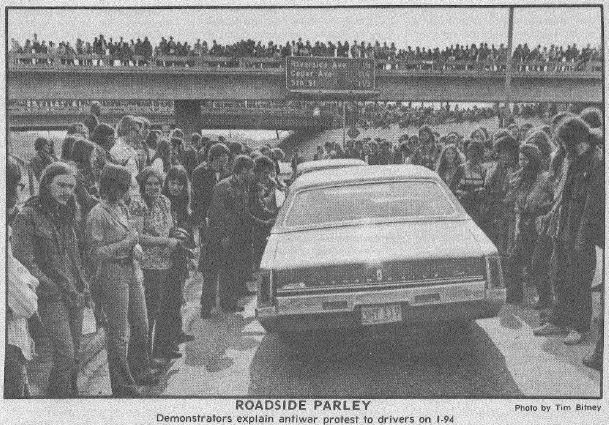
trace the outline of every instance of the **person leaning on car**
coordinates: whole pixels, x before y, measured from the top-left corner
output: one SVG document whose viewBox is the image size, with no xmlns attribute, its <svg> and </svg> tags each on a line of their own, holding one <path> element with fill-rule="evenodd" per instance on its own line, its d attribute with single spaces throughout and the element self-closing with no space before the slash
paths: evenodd
<svg viewBox="0 0 609 425">
<path fill-rule="evenodd" d="M 253 217 L 249 210 L 249 183 L 253 177 L 254 161 L 246 155 L 239 155 L 234 159 L 232 175 L 218 183 L 213 189 L 212 200 L 208 212 L 209 225 L 208 254 L 207 262 L 219 268 L 220 304 L 223 311 L 236 312 L 244 310 L 237 305 L 240 286 L 244 285 L 249 274 L 251 251 L 251 227 L 253 223 L 263 221 Z M 204 307 L 210 308 L 215 297 L 211 289 Z"/>
</svg>

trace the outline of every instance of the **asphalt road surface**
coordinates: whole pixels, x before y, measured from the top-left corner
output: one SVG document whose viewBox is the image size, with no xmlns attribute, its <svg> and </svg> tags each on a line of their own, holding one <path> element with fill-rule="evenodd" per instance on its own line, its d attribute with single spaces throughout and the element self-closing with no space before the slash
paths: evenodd
<svg viewBox="0 0 609 425">
<path fill-rule="evenodd" d="M 452 329 L 413 330 L 401 335 L 369 335 L 352 334 L 345 338 L 309 341 L 293 346 L 281 340 L 274 334 L 267 334 L 254 317 L 255 296 L 244 298 L 245 312 L 237 314 L 214 312 L 212 318 L 203 320 L 197 315 L 201 282 L 193 278 L 185 295 L 188 301 L 185 311 L 187 330 L 196 336 L 196 340 L 181 346 L 183 357 L 170 365 L 164 380 L 150 391 L 150 396 L 209 396 L 354 397 L 414 398 L 419 397 L 508 397 L 521 398 L 529 396 L 560 397 L 587 397 L 600 395 L 600 374 L 583 366 L 580 359 L 591 349 L 596 333 L 591 335 L 587 343 L 575 346 L 565 346 L 560 337 L 534 337 L 530 330 L 538 324 L 536 312 L 527 306 L 505 306 L 497 318 L 478 320 L 468 331 L 456 332 Z M 86 391 L 90 395 L 110 395 L 105 353 L 91 375 Z M 598 293 L 594 293 L 595 311 L 598 315 Z"/>
</svg>

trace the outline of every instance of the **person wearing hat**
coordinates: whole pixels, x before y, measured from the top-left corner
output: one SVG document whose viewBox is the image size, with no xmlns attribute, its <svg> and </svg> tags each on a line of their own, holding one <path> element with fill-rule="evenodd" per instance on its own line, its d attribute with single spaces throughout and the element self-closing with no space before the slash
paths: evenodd
<svg viewBox="0 0 609 425">
<path fill-rule="evenodd" d="M 509 186 L 509 178 L 518 168 L 519 144 L 507 131 L 494 140 L 493 149 L 497 159 L 492 167 L 485 184 L 486 193 L 485 202 L 485 212 L 483 220 L 483 229 L 498 249 L 501 255 L 506 258 L 510 248 L 513 244 L 516 222 L 513 203 L 506 202 L 506 196 Z"/>
<path fill-rule="evenodd" d="M 39 194 L 30 198 L 15 218 L 12 230 L 12 251 L 14 256 L 40 282 L 37 289 L 38 301 L 38 312 L 46 333 L 50 340 L 53 350 L 53 365 L 48 380 L 47 396 L 55 398 L 74 397 L 78 395 L 76 384 L 79 369 L 77 360 L 82 332 L 83 312 L 85 306 L 92 307 L 88 281 L 83 271 L 76 228 L 76 203 L 74 197 L 76 182 L 72 167 L 64 163 L 56 162 L 46 167 L 41 176 Z"/>
<path fill-rule="evenodd" d="M 142 256 L 138 233 L 125 201 L 128 197 L 131 184 L 131 172 L 124 167 L 107 163 L 100 176 L 100 201 L 90 212 L 86 222 L 87 244 L 96 267 L 96 277 L 95 284 L 99 286 L 103 309 L 107 316 L 106 343 L 111 389 L 115 397 L 138 397 L 143 395 L 142 388 L 138 385 L 153 385 L 159 382 L 160 371 L 154 367 L 150 359 L 148 333 L 148 317 L 139 264 L 136 260 Z"/>
<path fill-rule="evenodd" d="M 484 186 L 486 178 L 486 169 L 482 166 L 482 162 L 484 154 L 484 145 L 480 141 L 474 140 L 467 143 L 466 158 L 466 162 L 459 166 L 449 186 L 451 190 L 455 194 L 466 211 L 475 222 L 480 226 L 482 218 L 482 210 L 484 199 Z"/>
<path fill-rule="evenodd" d="M 506 196 L 506 203 L 514 205 L 518 224 L 514 246 L 508 258 L 505 273 L 507 293 L 507 302 L 515 304 L 522 303 L 524 295 L 523 291 L 522 274 L 524 267 L 530 264 L 535 245 L 537 241 L 536 218 L 548 212 L 553 196 L 552 186 L 548 183 L 548 172 L 544 171 L 542 156 L 538 148 L 533 143 L 524 143 L 519 150 L 519 169 L 511 178 L 509 190 Z M 530 270 L 531 275 L 535 274 L 535 270 Z"/>
<path fill-rule="evenodd" d="M 573 116 L 562 119 L 556 130 L 555 137 L 566 153 L 567 170 L 559 185 L 558 193 L 559 198 L 552 212 L 557 218 L 557 225 L 553 235 L 555 242 L 554 250 L 555 270 L 552 274 L 557 303 L 552 310 L 547 323 L 533 331 L 534 335 L 566 335 L 564 344 L 577 344 L 583 341 L 590 329 L 592 310 L 591 285 L 594 275 L 596 264 L 595 245 L 604 247 L 604 165 L 600 145 L 603 139 L 601 134 L 597 130 L 591 129 L 585 121 L 578 117 Z"/>
</svg>

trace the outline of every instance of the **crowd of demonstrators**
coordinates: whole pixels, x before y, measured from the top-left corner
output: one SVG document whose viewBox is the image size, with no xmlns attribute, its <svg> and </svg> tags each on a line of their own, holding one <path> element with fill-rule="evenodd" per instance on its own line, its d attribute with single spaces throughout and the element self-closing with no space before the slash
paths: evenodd
<svg viewBox="0 0 609 425">
<path fill-rule="evenodd" d="M 275 174 L 284 152 L 265 146 L 255 152 L 240 143 L 220 138 L 213 141 L 196 133 L 186 139 L 182 130 L 174 129 L 168 134 L 150 128 L 150 123 L 143 117 L 127 115 L 114 128 L 104 122 L 99 104 L 93 104 L 87 122 L 70 125 L 62 144 L 60 159 L 54 155 L 51 143 L 42 137 L 35 141 L 36 154 L 30 164 L 39 183 L 39 192 L 32 195 L 19 210 L 16 205 L 21 185 L 19 167 L 9 162 L 9 208 L 11 220 L 8 321 L 10 334 L 6 371 L 12 382 L 5 386 L 7 397 L 27 397 L 28 389 L 25 368 L 32 354 L 27 322 L 33 316 L 40 321 L 53 349 L 53 363 L 47 390 L 48 397 L 76 397 L 82 322 L 85 308 L 92 309 L 98 325 L 106 328 L 106 344 L 112 393 L 118 397 L 137 397 L 147 393 L 143 387 L 157 384 L 170 361 L 180 357 L 179 345 L 195 338 L 182 330 L 183 289 L 191 271 L 196 249 L 195 234 L 199 233 L 200 247 L 199 268 L 204 278 L 201 317 L 209 317 L 216 306 L 216 287 L 220 287 L 220 308 L 226 312 L 241 312 L 240 298 L 248 293 L 246 283 L 258 269 L 267 238 L 278 210 L 274 192 L 284 187 Z"/>
<path fill-rule="evenodd" d="M 91 110 L 93 129 L 80 122 L 69 127 L 58 159 L 50 142 L 42 138 L 35 140 L 36 155 L 30 161 L 40 187 L 20 209 L 15 206 L 21 187 L 19 168 L 8 163 L 7 186 L 10 226 L 7 324 L 9 333 L 5 376 L 12 377 L 5 389 L 8 397 L 26 397 L 28 393 L 25 369 L 32 356 L 27 320 L 39 320 L 53 348 L 53 365 L 48 384 L 48 397 L 75 397 L 82 323 L 85 308 L 92 308 L 99 326 L 105 327 L 112 393 L 119 397 L 135 397 L 146 393 L 142 387 L 157 384 L 170 360 L 180 357 L 179 345 L 194 338 L 182 330 L 183 288 L 191 270 L 197 231 L 200 250 L 198 268 L 202 275 L 201 318 L 211 318 L 219 295 L 220 309 L 228 313 L 241 311 L 240 299 L 249 293 L 246 283 L 258 269 L 267 239 L 279 207 L 278 192 L 285 188 L 277 176 L 283 152 L 265 145 L 256 151 L 238 142 L 185 134 L 178 128 L 167 134 L 150 128 L 150 123 L 143 117 L 124 116 L 115 128 L 103 122 L 103 113 L 96 106 Z M 359 158 L 371 165 L 414 163 L 436 171 L 503 256 L 508 303 L 524 303 L 524 281 L 537 288 L 541 324 L 534 335 L 565 335 L 566 345 L 584 341 L 590 329 L 592 310 L 591 282 L 595 271 L 595 246 L 604 249 L 604 209 L 602 112 L 589 107 L 577 115 L 566 111 L 557 113 L 547 125 L 535 127 L 513 123 L 491 135 L 483 126 L 464 136 L 456 132 L 440 135 L 430 125 L 422 125 L 416 135 L 402 135 L 396 143 L 378 138 L 347 141 L 344 146 L 331 142 L 318 147 L 315 159 Z M 602 359 L 602 330 L 594 352 L 584 362 L 599 369 Z M 293 170 L 305 159 L 298 151 L 292 159 Z"/>
<path fill-rule="evenodd" d="M 10 44 L 10 53 L 33 54 L 46 54 L 50 58 L 34 59 L 34 63 L 58 63 L 72 65 L 107 65 L 140 66 L 152 63 L 165 66 L 184 65 L 194 66 L 194 61 L 179 62 L 168 60 L 158 60 L 158 58 L 171 56 L 187 58 L 204 57 L 216 57 L 239 58 L 245 57 L 278 59 L 290 56 L 304 56 L 354 58 L 371 58 L 381 60 L 419 62 L 406 66 L 412 69 L 431 69 L 433 64 L 442 63 L 442 69 L 475 69 L 477 63 L 489 70 L 504 69 L 508 51 L 506 46 L 482 43 L 468 45 L 460 44 L 443 47 L 396 47 L 395 42 L 336 41 L 312 41 L 300 38 L 283 43 L 256 41 L 249 39 L 223 45 L 214 40 L 210 43 L 199 39 L 191 45 L 188 41 L 176 41 L 173 36 L 162 38 L 154 48 L 148 37 L 126 40 L 120 37 L 117 41 L 100 34 L 91 41 L 76 40 L 73 44 L 63 41 L 58 43 L 42 41 L 34 34 L 33 39 L 27 39 L 22 45 L 12 37 Z M 531 47 L 526 43 L 515 46 L 513 53 L 513 58 L 519 71 L 543 71 L 547 70 L 560 71 L 568 62 L 580 67 L 591 61 L 602 60 L 602 50 L 589 44 L 581 49 L 575 43 L 566 47 L 556 45 Z M 95 59 L 79 59 L 78 55 L 87 55 Z M 21 59 L 21 63 L 32 63 L 32 59 Z"/>
<path fill-rule="evenodd" d="M 466 211 L 495 244 L 503 258 L 508 304 L 524 303 L 524 280 L 537 289 L 538 300 L 532 306 L 540 312 L 541 326 L 533 331 L 535 335 L 565 335 L 564 344 L 576 344 L 586 339 L 590 330 L 592 310 L 591 284 L 594 276 L 596 259 L 595 246 L 604 249 L 604 201 L 602 112 L 590 106 L 578 115 L 565 111 L 554 114 L 550 123 L 536 128 L 527 123 L 520 126 L 513 123 L 491 135 L 482 126 L 466 137 L 454 132 L 441 136 L 428 125 L 421 126 L 417 135 L 401 135 L 397 145 L 383 139 L 347 140 L 344 146 L 329 141 L 318 147 L 313 160 L 337 158 L 360 158 L 370 165 L 401 163 L 420 165 L 435 170 L 456 196 Z M 584 359 L 585 364 L 598 369 L 602 359 L 602 340 L 598 340 L 594 353 Z M 294 170 L 303 159 L 298 151 L 291 160 Z"/>
</svg>

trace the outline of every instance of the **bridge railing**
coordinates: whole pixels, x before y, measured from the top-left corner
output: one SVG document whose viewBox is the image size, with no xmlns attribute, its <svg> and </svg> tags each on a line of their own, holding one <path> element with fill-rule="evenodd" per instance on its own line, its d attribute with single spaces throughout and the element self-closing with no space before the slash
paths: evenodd
<svg viewBox="0 0 609 425">
<path fill-rule="evenodd" d="M 278 57 L 220 57 L 207 55 L 203 56 L 179 56 L 161 55 L 149 57 L 140 56 L 102 55 L 65 55 L 61 56 L 48 54 L 25 54 L 9 53 L 9 68 L 14 69 L 34 67 L 62 68 L 75 66 L 88 67 L 110 66 L 123 67 L 204 68 L 279 69 L 284 67 L 285 59 Z M 375 61 L 377 69 L 387 71 L 442 71 L 489 72 L 506 73 L 506 60 L 493 59 L 483 60 L 453 60 L 383 59 Z M 603 62 L 599 60 L 577 61 L 528 61 L 512 60 L 512 68 L 515 72 L 560 73 L 572 73 L 579 72 L 598 73 L 602 72 Z"/>
<path fill-rule="evenodd" d="M 31 107 L 19 105 L 17 106 L 9 105 L 8 110 L 9 114 L 18 115 L 34 115 L 38 116 L 46 114 L 56 116 L 66 116 L 81 115 L 85 115 L 89 112 L 89 108 L 69 107 L 62 107 L 58 108 L 39 106 L 41 107 Z M 116 107 L 104 107 L 104 115 L 124 115 L 128 114 L 135 115 L 141 114 L 150 115 L 170 115 L 174 113 L 174 108 L 165 108 L 161 109 L 134 107 L 129 106 L 124 108 Z"/>
</svg>

